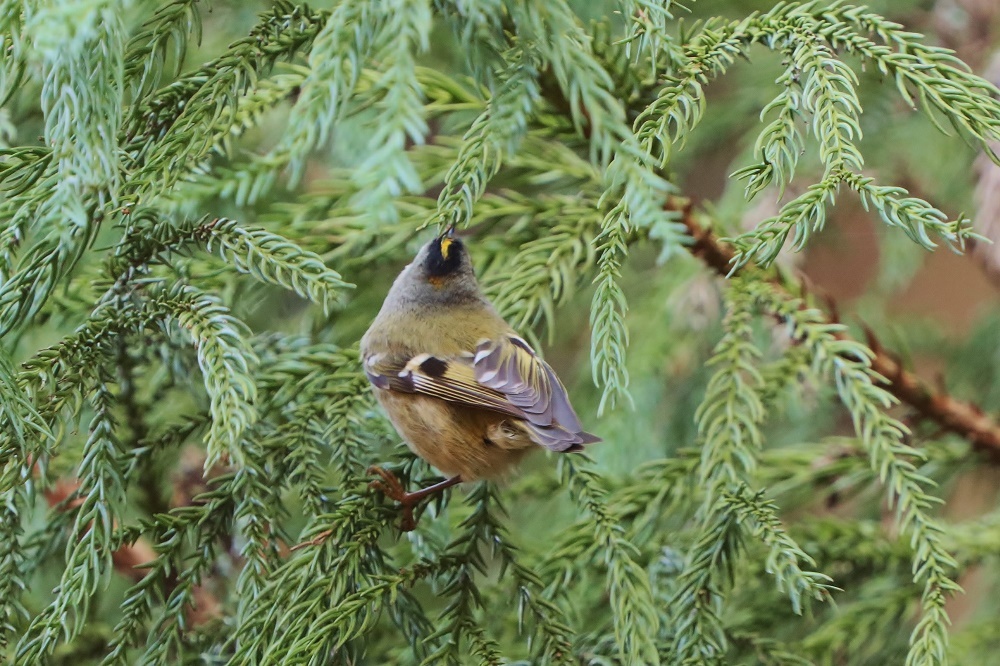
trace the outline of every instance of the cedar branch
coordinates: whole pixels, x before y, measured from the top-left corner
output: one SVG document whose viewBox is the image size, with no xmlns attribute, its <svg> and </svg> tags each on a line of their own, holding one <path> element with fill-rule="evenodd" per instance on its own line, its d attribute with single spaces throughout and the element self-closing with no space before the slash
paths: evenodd
<svg viewBox="0 0 1000 666">
<path fill-rule="evenodd" d="M 112 561 L 114 569 L 120 574 L 135 583 L 145 577 L 147 570 L 142 567 L 156 559 L 157 554 L 145 539 L 140 538 L 135 543 L 122 545 L 112 553 Z M 45 499 L 50 507 L 66 510 L 74 508 L 84 501 L 78 494 L 80 483 L 76 478 L 66 478 L 60 480 L 45 492 Z"/>
<path fill-rule="evenodd" d="M 872 352 L 872 369 L 886 379 L 886 389 L 902 402 L 914 408 L 922 418 L 933 421 L 946 430 L 964 437 L 978 450 L 1000 459 L 1000 425 L 976 405 L 958 400 L 947 393 L 934 387 L 906 369 L 896 355 L 885 349 L 870 331 L 866 341 Z M 731 273 L 735 251 L 710 229 L 699 222 L 692 202 L 679 197 L 672 197 L 667 204 L 667 210 L 680 213 L 680 221 L 694 241 L 688 248 L 691 253 L 720 275 L 726 277 Z M 767 279 L 777 287 L 787 291 L 785 282 L 778 272 L 771 272 Z M 839 332 L 836 337 L 846 340 L 851 338 L 846 332 Z M 828 315 L 830 323 L 836 323 L 837 317 Z"/>
</svg>

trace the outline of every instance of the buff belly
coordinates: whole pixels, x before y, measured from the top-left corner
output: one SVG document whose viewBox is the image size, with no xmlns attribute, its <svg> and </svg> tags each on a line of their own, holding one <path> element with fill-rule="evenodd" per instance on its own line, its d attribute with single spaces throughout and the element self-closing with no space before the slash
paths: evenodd
<svg viewBox="0 0 1000 666">
<path fill-rule="evenodd" d="M 375 389 L 376 397 L 389 416 L 392 423 L 414 453 L 448 476 L 460 475 L 463 481 L 500 478 L 508 473 L 535 445 L 514 420 L 492 412 L 465 407 L 458 407 L 437 398 L 385 390 Z"/>
</svg>

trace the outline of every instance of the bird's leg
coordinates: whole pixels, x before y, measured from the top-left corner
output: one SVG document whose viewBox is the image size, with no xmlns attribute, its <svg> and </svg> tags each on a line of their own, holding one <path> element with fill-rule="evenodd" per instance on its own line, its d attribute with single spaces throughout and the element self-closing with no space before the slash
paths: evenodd
<svg viewBox="0 0 1000 666">
<path fill-rule="evenodd" d="M 402 504 L 402 516 L 400 527 L 401 531 L 412 531 L 417 525 L 412 511 L 426 498 L 442 491 L 461 482 L 461 477 L 457 476 L 450 478 L 413 492 L 406 492 L 398 478 L 391 472 L 378 466 L 372 466 L 367 469 L 368 474 L 380 476 L 381 480 L 372 481 L 370 486 L 380 491 L 387 497 Z"/>
</svg>

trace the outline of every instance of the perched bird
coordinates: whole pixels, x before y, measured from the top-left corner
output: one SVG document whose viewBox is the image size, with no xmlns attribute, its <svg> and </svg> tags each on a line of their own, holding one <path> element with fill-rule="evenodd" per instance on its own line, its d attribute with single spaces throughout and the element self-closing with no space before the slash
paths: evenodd
<svg viewBox="0 0 1000 666">
<path fill-rule="evenodd" d="M 580 451 L 583 445 L 601 440 L 584 430 L 557 375 L 503 319 L 480 290 L 465 246 L 451 228 L 426 244 L 396 278 L 376 318 L 360 342 L 365 372 L 393 425 L 414 453 L 451 478 L 422 490 L 407 494 L 393 474 L 376 466 L 370 469 L 384 480 L 376 483 L 383 492 L 403 505 L 403 529 L 414 529 L 413 509 L 422 499 L 457 483 L 502 476 L 538 445 L 556 452 Z"/>
</svg>

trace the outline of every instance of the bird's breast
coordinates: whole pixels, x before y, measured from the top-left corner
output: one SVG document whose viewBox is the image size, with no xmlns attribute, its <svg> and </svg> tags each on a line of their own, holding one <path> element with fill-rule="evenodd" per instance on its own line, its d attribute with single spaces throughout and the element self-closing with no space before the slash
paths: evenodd
<svg viewBox="0 0 1000 666">
<path fill-rule="evenodd" d="M 432 397 L 375 388 L 375 393 L 396 429 L 414 453 L 448 476 L 460 475 L 464 481 L 498 478 L 506 474 L 534 445 L 526 433 L 513 421 L 501 414 L 454 404 Z"/>
</svg>

